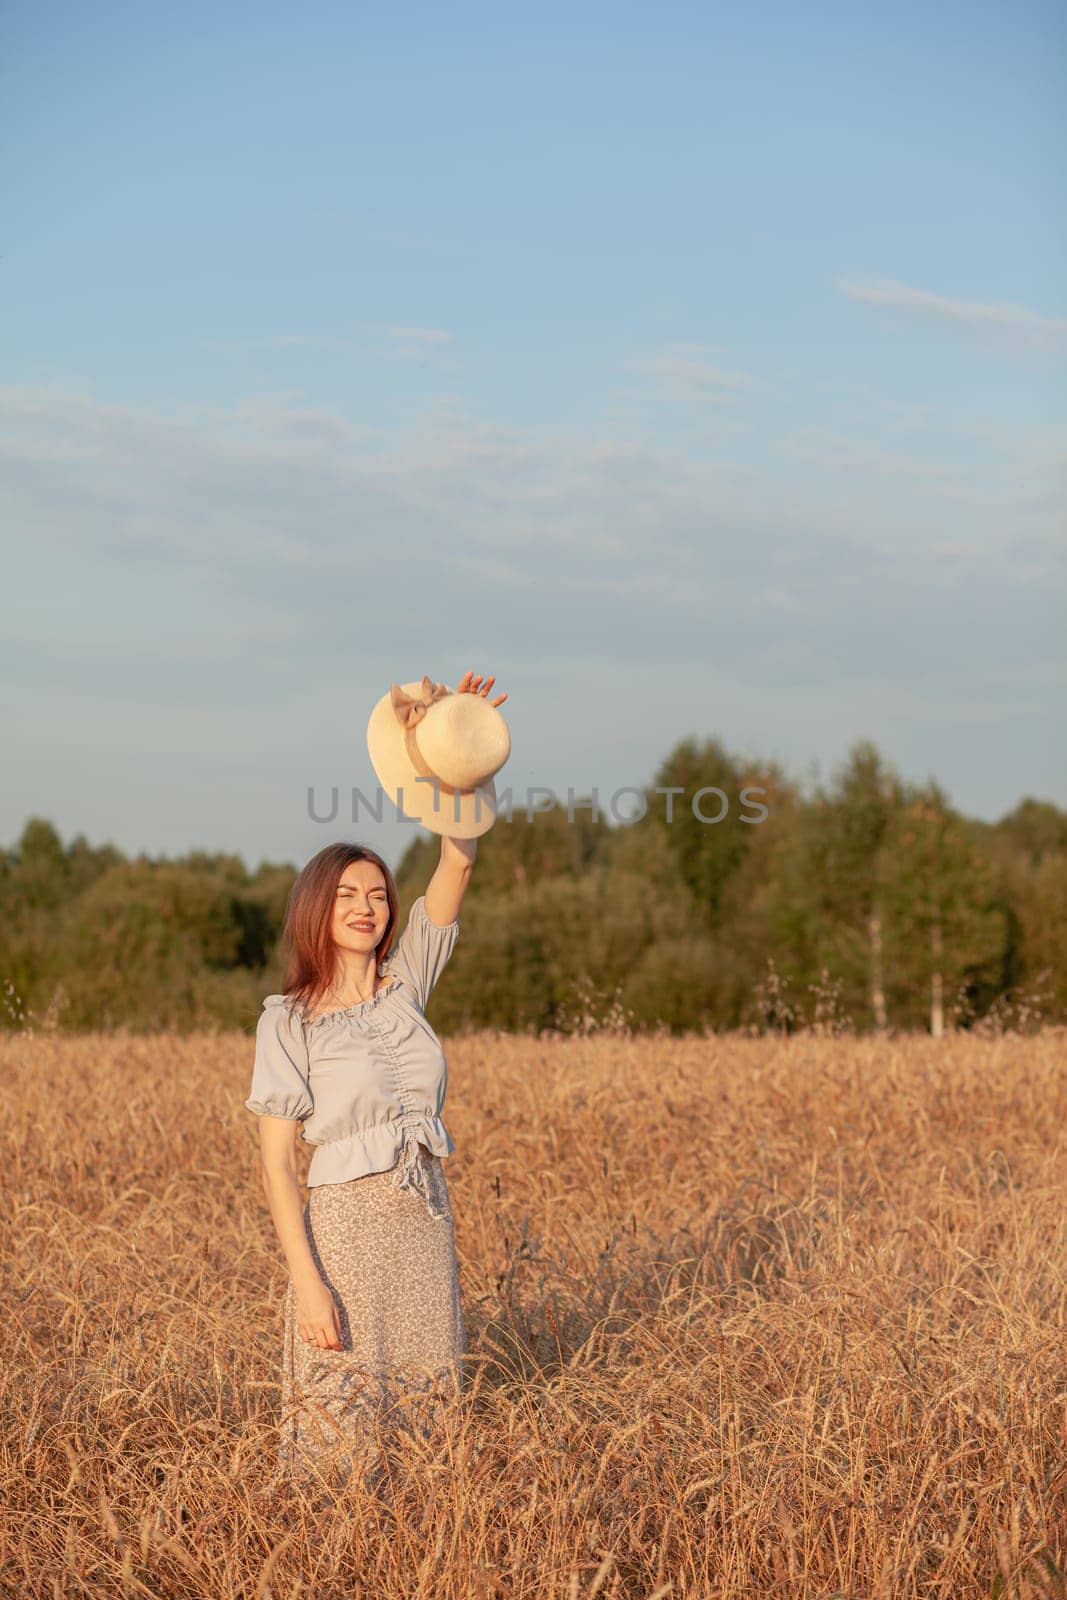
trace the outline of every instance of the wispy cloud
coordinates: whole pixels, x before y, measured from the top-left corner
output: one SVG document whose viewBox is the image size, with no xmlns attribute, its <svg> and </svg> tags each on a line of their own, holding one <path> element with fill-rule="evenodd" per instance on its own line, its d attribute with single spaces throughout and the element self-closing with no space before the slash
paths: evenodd
<svg viewBox="0 0 1067 1600">
<path fill-rule="evenodd" d="M 424 345 L 433 345 L 452 342 L 455 336 L 449 331 L 425 328 L 395 326 L 389 325 L 385 330 L 393 339 Z"/>
<path fill-rule="evenodd" d="M 745 371 L 729 370 L 710 361 L 708 355 L 714 353 L 714 348 L 695 344 L 675 343 L 667 346 L 660 354 L 630 359 L 626 364 L 629 369 L 646 374 L 657 379 L 666 387 L 716 403 L 726 400 L 751 387 L 754 380 Z"/>
<path fill-rule="evenodd" d="M 489 426 L 462 414 L 425 413 L 418 427 L 395 436 L 362 430 L 322 407 L 303 410 L 291 396 L 257 397 L 238 408 L 163 415 L 57 389 L 0 388 L 0 520 L 20 529 L 28 556 L 23 579 L 12 574 L 11 593 L 31 602 L 18 626 L 64 638 L 85 610 L 55 615 L 45 576 L 55 569 L 112 597 L 119 616 L 136 601 L 139 615 L 185 634 L 193 617 L 174 605 L 175 586 L 196 580 L 229 638 L 228 621 L 299 624 L 305 653 L 391 646 L 399 621 L 466 631 L 512 653 L 543 641 L 595 656 L 623 649 L 640 663 L 664 662 L 707 648 L 731 650 L 739 668 L 757 669 L 762 647 L 787 623 L 801 633 L 837 624 L 859 629 L 866 617 L 891 634 L 942 608 L 944 591 L 966 583 L 988 615 L 1058 589 L 1046 507 L 968 493 L 963 467 L 888 455 L 875 445 L 813 430 L 794 436 L 768 472 L 740 475 L 662 448 L 569 432 Z M 826 468 L 825 484 L 790 468 L 790 453 Z M 284 653 L 257 664 L 267 675 L 284 669 Z M 893 478 L 902 479 L 912 496 L 901 501 Z"/>
<path fill-rule="evenodd" d="M 414 355 L 424 359 L 432 351 L 454 343 L 455 336 L 451 331 L 433 328 L 374 323 L 363 323 L 344 329 L 313 332 L 292 331 L 220 337 L 201 336 L 198 341 L 201 348 L 222 350 L 271 351 L 298 349 L 321 352 L 337 351 L 366 346 L 370 342 L 384 338 L 389 343 L 391 355 L 404 357 Z"/>
<path fill-rule="evenodd" d="M 881 279 L 866 283 L 847 277 L 839 280 L 838 287 L 843 294 L 880 312 L 921 326 L 937 328 L 961 335 L 995 349 L 1057 353 L 1067 350 L 1067 317 L 1048 316 L 1011 304 L 975 302 L 952 297 L 892 280 Z"/>
<path fill-rule="evenodd" d="M 793 458 L 814 464 L 836 473 L 861 473 L 871 478 L 888 479 L 919 488 L 924 492 L 966 501 L 984 501 L 988 496 L 975 484 L 972 470 L 968 465 L 920 459 L 910 455 L 887 450 L 873 441 L 850 438 L 819 428 L 809 427 L 795 432 L 782 440 L 781 449 Z"/>
</svg>

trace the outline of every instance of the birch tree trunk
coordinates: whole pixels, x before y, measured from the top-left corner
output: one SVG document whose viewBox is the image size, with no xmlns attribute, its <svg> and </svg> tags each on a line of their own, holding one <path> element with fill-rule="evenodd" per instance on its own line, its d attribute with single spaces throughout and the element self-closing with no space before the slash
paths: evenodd
<svg viewBox="0 0 1067 1600">
<path fill-rule="evenodd" d="M 931 987 L 931 1033 L 934 1038 L 942 1038 L 944 1031 L 943 993 L 943 954 L 941 921 L 939 916 L 934 919 L 931 928 L 931 944 L 932 964 Z"/>
<path fill-rule="evenodd" d="M 868 929 L 870 949 L 870 1002 L 875 1029 L 879 1031 L 885 1030 L 887 1023 L 884 990 L 882 952 L 882 926 L 880 913 L 877 907 L 872 910 L 868 918 Z"/>
</svg>

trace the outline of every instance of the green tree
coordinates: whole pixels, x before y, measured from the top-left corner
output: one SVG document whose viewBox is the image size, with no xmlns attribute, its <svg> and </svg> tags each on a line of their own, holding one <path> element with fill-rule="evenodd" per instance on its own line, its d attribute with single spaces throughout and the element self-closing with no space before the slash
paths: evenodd
<svg viewBox="0 0 1067 1600">
<path fill-rule="evenodd" d="M 1021 928 L 1021 968 L 1018 985 L 1027 989 L 1046 1020 L 1067 1020 L 1067 852 L 1045 854 L 1037 864 L 1026 868 L 1015 880 L 1017 896 L 1014 902 Z"/>
<path fill-rule="evenodd" d="M 751 845 L 754 825 L 741 820 L 746 811 L 740 798 L 745 776 L 742 764 L 730 755 L 718 739 L 699 741 L 689 738 L 677 744 L 657 770 L 652 784 L 647 789 L 647 825 L 663 829 L 681 878 L 692 895 L 699 924 L 709 934 L 719 928 L 725 891 Z"/>
<path fill-rule="evenodd" d="M 888 925 L 887 945 L 895 1009 L 905 1022 L 915 1026 L 922 1020 L 925 995 L 930 1032 L 937 1038 L 944 1034 L 946 1000 L 982 985 L 994 990 L 1003 974 L 1009 938 L 999 879 L 992 862 L 984 855 L 974 833 L 933 779 L 921 787 L 908 786 L 878 855 L 878 898 L 886 913 Z"/>
<path fill-rule="evenodd" d="M 1067 811 L 1060 811 L 1054 804 L 1027 797 L 991 828 L 992 839 L 1007 845 L 1012 853 L 1021 853 L 1035 866 L 1050 856 L 1067 856 Z"/>
<path fill-rule="evenodd" d="M 786 847 L 776 858 L 777 884 L 767 892 L 768 916 L 783 965 L 801 986 L 813 986 L 824 969 L 841 981 L 843 1007 L 857 1018 L 866 1014 L 877 1031 L 886 1028 L 885 917 L 879 874 L 879 853 L 901 804 L 901 782 L 870 741 L 856 742 L 827 787 L 821 785 L 795 815 Z"/>
</svg>

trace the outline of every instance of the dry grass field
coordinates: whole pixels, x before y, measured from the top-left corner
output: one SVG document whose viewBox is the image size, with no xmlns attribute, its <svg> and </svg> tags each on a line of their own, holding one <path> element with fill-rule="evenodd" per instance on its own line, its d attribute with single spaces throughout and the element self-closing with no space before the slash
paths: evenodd
<svg viewBox="0 0 1067 1600">
<path fill-rule="evenodd" d="M 450 1040 L 447 1121 L 458 1148 L 447 1164 L 472 1358 L 469 1403 L 450 1426 L 443 1451 L 390 1451 L 390 1492 L 270 1496 L 285 1267 L 256 1173 L 256 1121 L 245 1109 L 253 1047 L 246 1037 L 11 1034 L 0 1040 L 3 1094 L 2 1224 L 4 1315 L 0 1584 L 2 1596 L 407 1597 L 563 1600 L 846 1596 L 853 1600 L 1067 1595 L 1067 1044 L 1062 1031 L 994 1038 L 509 1038 L 486 1034 Z"/>
</svg>

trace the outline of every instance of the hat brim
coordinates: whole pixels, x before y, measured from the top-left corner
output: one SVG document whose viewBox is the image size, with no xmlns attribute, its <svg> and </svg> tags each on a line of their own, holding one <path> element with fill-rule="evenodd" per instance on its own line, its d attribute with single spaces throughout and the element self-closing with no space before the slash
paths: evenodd
<svg viewBox="0 0 1067 1600">
<path fill-rule="evenodd" d="M 391 695 L 388 691 L 375 705 L 369 717 L 366 738 L 371 762 L 382 788 L 405 820 L 413 820 L 438 835 L 460 838 L 477 838 L 491 829 L 497 818 L 497 797 L 494 779 L 480 784 L 469 791 L 451 792 L 443 785 L 435 785 L 417 771 L 408 753 L 404 731 L 392 706 Z M 401 685 L 406 694 L 415 695 L 421 688 L 421 679 Z"/>
</svg>

